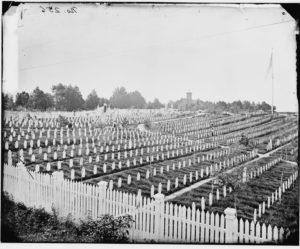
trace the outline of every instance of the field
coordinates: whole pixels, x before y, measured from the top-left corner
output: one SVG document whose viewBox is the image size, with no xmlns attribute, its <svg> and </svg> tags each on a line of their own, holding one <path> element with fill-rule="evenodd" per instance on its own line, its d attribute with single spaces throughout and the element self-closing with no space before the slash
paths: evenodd
<svg viewBox="0 0 300 249">
<path fill-rule="evenodd" d="M 94 113 L 73 116 L 67 113 L 47 115 L 45 113 L 23 114 L 12 112 L 5 113 L 2 148 L 4 163 L 14 166 L 22 162 L 28 170 L 48 174 L 60 171 L 66 179 L 95 186 L 105 180 L 108 184 L 108 188 L 131 194 L 137 194 L 147 198 L 154 198 L 155 194 L 162 193 L 169 203 L 191 207 L 195 205 L 197 209 L 222 214 L 227 207 L 237 209 L 237 217 L 256 222 L 262 222 L 280 227 L 291 228 L 299 206 L 297 194 L 299 188 L 297 160 L 298 154 L 298 130 L 297 117 L 292 115 L 287 116 L 279 114 L 257 113 L 239 114 L 235 115 L 211 114 L 196 116 L 192 113 L 183 116 L 181 113 L 162 110 L 157 112 L 115 111 L 109 115 Z M 117 122 L 126 116 L 130 123 L 123 127 Z M 62 121 L 58 115 L 63 115 L 67 123 Z M 152 124 L 148 127 L 144 126 L 147 122 Z M 246 142 L 241 141 L 246 138 Z"/>
</svg>

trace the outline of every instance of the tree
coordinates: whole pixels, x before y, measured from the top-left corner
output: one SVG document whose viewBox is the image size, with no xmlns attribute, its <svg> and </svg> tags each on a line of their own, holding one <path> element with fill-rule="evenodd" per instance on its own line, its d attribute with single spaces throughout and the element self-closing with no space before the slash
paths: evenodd
<svg viewBox="0 0 300 249">
<path fill-rule="evenodd" d="M 224 186 L 229 187 L 231 187 L 233 191 L 232 193 L 234 198 L 234 202 L 235 203 L 231 203 L 232 206 L 234 204 L 234 207 L 237 211 L 238 213 L 238 207 L 240 203 L 237 192 L 238 189 L 243 192 L 244 191 L 248 188 L 247 184 L 243 183 L 243 175 L 237 172 L 237 174 L 231 173 L 222 172 L 217 176 L 219 187 L 220 188 Z"/>
<path fill-rule="evenodd" d="M 263 101 L 260 106 L 260 108 L 264 111 L 271 111 L 271 105 L 268 104 L 264 101 Z M 274 106 L 274 111 L 276 109 Z"/>
<path fill-rule="evenodd" d="M 253 109 L 252 110 L 252 106 L 250 102 L 251 101 L 243 101 L 242 104 L 243 109 L 247 111 L 252 111 Z"/>
<path fill-rule="evenodd" d="M 231 105 L 231 111 L 235 113 L 237 113 L 241 111 L 242 109 L 243 111 L 243 106 L 241 101 L 239 99 L 238 101 L 234 101 Z"/>
<path fill-rule="evenodd" d="M 249 138 L 243 134 L 242 133 L 241 138 L 239 142 L 241 144 L 245 146 L 248 146 L 249 144 Z"/>
<path fill-rule="evenodd" d="M 105 104 L 103 103 L 107 103 L 110 101 L 108 99 L 100 97 L 99 100 L 99 106 L 103 106 Z"/>
<path fill-rule="evenodd" d="M 146 119 L 144 125 L 145 128 L 149 130 L 150 128 L 151 130 L 152 124 L 151 122 L 150 119 Z"/>
<path fill-rule="evenodd" d="M 16 103 L 15 101 L 16 106 L 19 106 L 26 107 L 28 103 L 30 95 L 29 97 L 29 93 L 28 93 L 24 91 L 20 93 L 17 93 L 16 98 Z"/>
<path fill-rule="evenodd" d="M 67 99 L 66 110 L 68 111 L 79 110 L 83 108 L 84 102 L 82 95 L 78 87 L 77 86 L 73 87 L 70 85 L 69 85 L 66 90 L 66 101 Z"/>
<path fill-rule="evenodd" d="M 13 97 L 8 94 L 3 94 L 2 92 L 2 103 L 5 110 L 12 110 L 14 108 L 14 104 Z"/>
<path fill-rule="evenodd" d="M 150 101 L 148 104 L 148 108 L 151 109 L 159 109 L 165 106 L 163 105 L 156 97 L 152 103 Z"/>
<path fill-rule="evenodd" d="M 67 86 L 60 83 L 57 85 L 52 86 L 52 91 L 54 95 L 54 100 L 56 109 L 59 110 L 71 111 L 83 109 L 84 105 L 84 101 L 81 93 L 78 87 L 69 85 Z"/>
<path fill-rule="evenodd" d="M 129 120 L 125 117 L 121 120 L 121 124 L 123 128 L 129 127 L 128 126 L 129 124 Z"/>
<path fill-rule="evenodd" d="M 228 107 L 227 103 L 223 101 L 220 101 L 216 103 L 217 109 L 221 112 L 227 111 Z"/>
<path fill-rule="evenodd" d="M 65 97 L 66 91 L 66 86 L 61 83 L 57 84 L 59 85 L 53 85 L 52 88 L 52 93 L 54 94 L 54 98 L 55 106 L 57 110 L 61 110 L 65 108 L 66 104 L 66 95 Z"/>
<path fill-rule="evenodd" d="M 128 95 L 130 106 L 131 107 L 138 108 L 140 109 L 145 107 L 146 103 L 145 98 L 142 96 L 140 92 L 136 91 L 132 92 L 131 91 Z"/>
<path fill-rule="evenodd" d="M 131 107 L 130 106 L 130 101 L 128 97 L 127 91 L 126 91 L 125 87 L 119 87 L 114 90 L 113 94 L 110 99 L 110 103 L 112 107 L 119 108 L 123 109 Z"/>
<path fill-rule="evenodd" d="M 92 110 L 96 108 L 97 108 L 98 104 L 99 106 L 100 99 L 97 94 L 95 90 L 92 90 L 92 91 L 88 96 L 85 102 L 85 105 L 88 110 Z"/>
<path fill-rule="evenodd" d="M 28 102 L 28 106 L 34 109 L 45 111 L 45 110 L 54 106 L 54 102 L 53 97 L 51 94 L 47 93 L 45 93 L 37 87 L 36 87 L 30 95 Z"/>
</svg>

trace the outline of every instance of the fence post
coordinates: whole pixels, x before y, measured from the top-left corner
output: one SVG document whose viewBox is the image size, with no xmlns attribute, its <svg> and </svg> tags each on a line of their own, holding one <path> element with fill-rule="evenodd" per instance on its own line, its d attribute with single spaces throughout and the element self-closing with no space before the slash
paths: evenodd
<svg viewBox="0 0 300 249">
<path fill-rule="evenodd" d="M 62 187 L 62 183 L 64 180 L 64 172 L 62 171 L 56 171 L 52 174 L 53 178 L 53 197 L 52 204 L 55 209 L 56 210 L 58 215 L 60 216 L 64 215 L 60 212 L 64 210 L 61 209 L 61 198 L 60 191 Z"/>
<path fill-rule="evenodd" d="M 98 213 L 97 217 L 98 217 L 105 214 L 106 210 L 105 211 L 106 203 L 106 194 L 107 186 L 108 182 L 104 181 L 100 181 L 98 184 L 99 188 L 99 202 Z"/>
<path fill-rule="evenodd" d="M 154 231 L 157 242 L 161 242 L 162 238 L 163 240 L 164 226 L 164 195 L 160 193 L 158 193 L 154 195 L 155 202 L 154 200 L 155 212 L 155 224 Z"/>
<path fill-rule="evenodd" d="M 232 244 L 237 243 L 237 237 L 238 229 L 237 224 L 236 209 L 232 208 L 227 208 L 224 210 L 225 216 L 226 227 L 225 236 L 225 243 L 229 243 Z"/>
</svg>

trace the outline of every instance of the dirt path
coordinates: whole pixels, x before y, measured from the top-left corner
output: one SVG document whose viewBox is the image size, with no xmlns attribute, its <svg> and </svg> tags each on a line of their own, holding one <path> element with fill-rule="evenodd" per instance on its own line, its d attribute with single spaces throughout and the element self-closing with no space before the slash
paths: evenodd
<svg viewBox="0 0 300 249">
<path fill-rule="evenodd" d="M 297 163 L 292 161 L 287 160 L 283 160 L 284 162 L 289 163 L 295 165 L 297 165 Z"/>
</svg>

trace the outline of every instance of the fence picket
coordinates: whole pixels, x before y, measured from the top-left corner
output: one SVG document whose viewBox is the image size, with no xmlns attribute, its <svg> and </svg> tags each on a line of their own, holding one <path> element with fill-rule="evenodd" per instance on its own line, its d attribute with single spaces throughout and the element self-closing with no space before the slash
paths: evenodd
<svg viewBox="0 0 300 249">
<path fill-rule="evenodd" d="M 219 215 L 220 214 L 216 213 L 215 220 L 215 229 L 216 227 L 215 234 L 215 243 L 220 243 L 220 226 Z"/>
<path fill-rule="evenodd" d="M 168 239 L 169 237 L 169 216 L 170 206 L 168 202 L 167 202 L 165 206 L 165 218 L 164 227 L 165 235 L 164 233 L 164 238 Z"/>
<path fill-rule="evenodd" d="M 206 211 L 205 220 L 205 224 L 204 222 L 205 226 L 205 243 L 209 243 L 210 241 L 210 231 L 209 227 L 210 223 L 210 215 L 208 211 Z"/>
<path fill-rule="evenodd" d="M 224 237 L 225 235 L 224 229 L 225 227 L 225 221 L 224 221 L 225 219 L 223 214 L 221 214 L 221 223 L 220 238 L 220 243 L 224 243 L 225 241 Z"/>
</svg>

